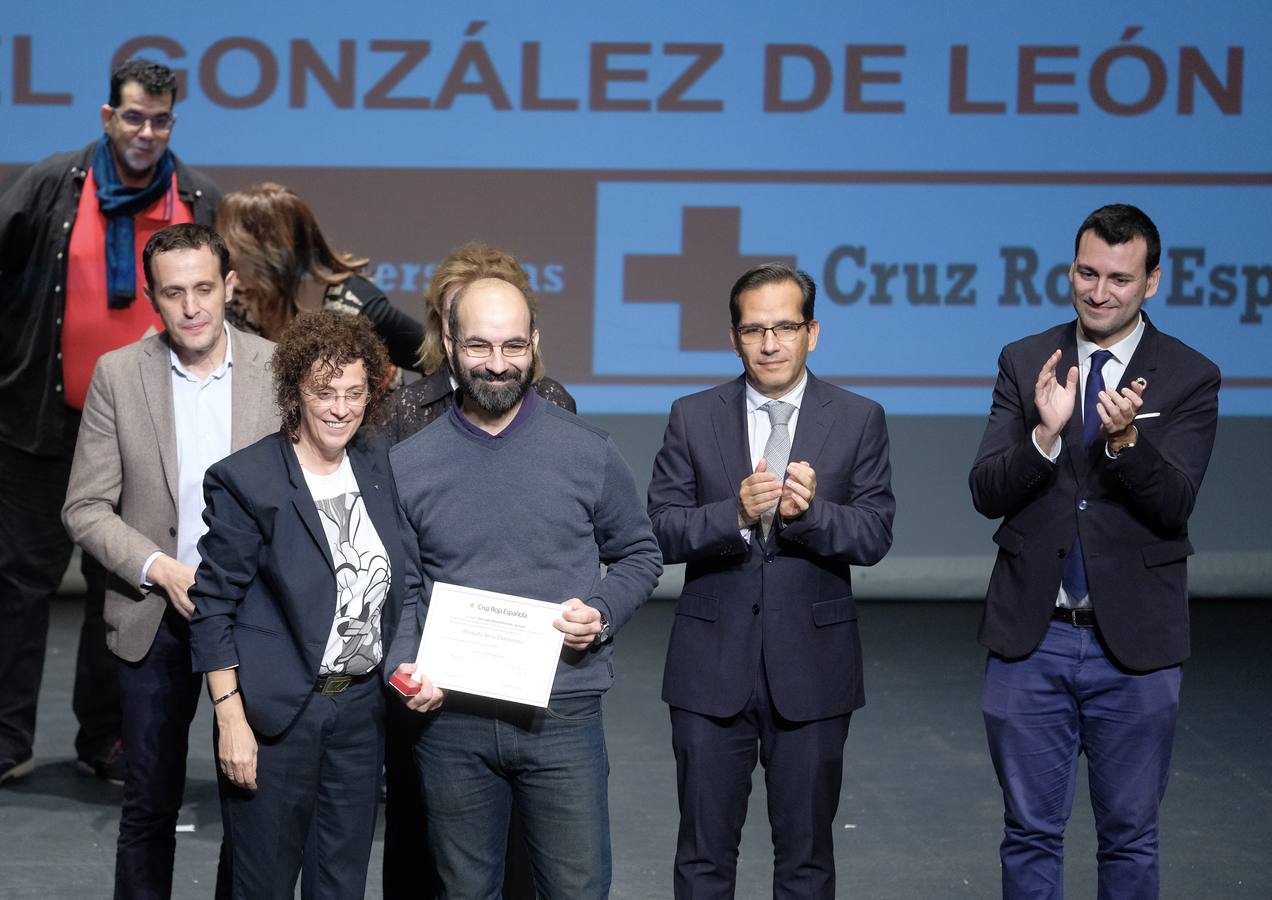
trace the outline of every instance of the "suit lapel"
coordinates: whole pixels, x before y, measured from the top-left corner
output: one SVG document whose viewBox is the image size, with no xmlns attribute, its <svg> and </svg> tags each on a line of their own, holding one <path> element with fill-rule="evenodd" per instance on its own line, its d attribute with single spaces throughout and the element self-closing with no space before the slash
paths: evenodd
<svg viewBox="0 0 1272 900">
<path fill-rule="evenodd" d="M 808 461 L 815 470 L 817 466 L 818 457 L 829 433 L 829 423 L 825 415 L 825 409 L 830 400 L 819 381 L 809 372 L 789 458 L 791 462 Z"/>
<path fill-rule="evenodd" d="M 315 502 L 310 492 L 294 449 L 285 433 L 279 432 L 279 446 L 284 458 L 284 463 L 294 490 L 293 505 L 299 517 L 306 527 L 333 573 L 334 563 L 326 535 L 321 523 Z"/>
<path fill-rule="evenodd" d="M 391 473 L 380 468 L 381 455 L 364 450 L 352 442 L 348 449 L 353 470 L 366 511 L 385 549 L 390 565 L 390 590 L 382 616 L 381 622 L 396 622 L 397 614 L 396 608 L 390 609 L 389 604 L 400 604 L 399 592 L 393 589 L 395 585 L 401 584 L 400 578 L 404 570 L 403 547 L 401 541 L 393 538 L 397 535 L 397 510 L 393 498 Z M 390 630 L 382 626 L 382 632 L 386 634 L 384 641 L 384 649 L 387 654 L 393 636 Z"/>
<path fill-rule="evenodd" d="M 1151 386 L 1156 381 L 1157 359 L 1160 334 L 1145 315 L 1141 311 L 1145 324 L 1145 330 L 1135 351 L 1125 367 L 1123 375 L 1117 387 L 1119 391 L 1128 386 L 1137 378 L 1141 377 Z"/>
<path fill-rule="evenodd" d="M 229 327 L 231 356 L 234 361 L 231 367 L 231 452 L 237 451 L 248 445 L 256 435 L 260 434 L 259 423 L 261 414 L 268 401 L 265 391 L 266 368 L 260 359 L 260 351 L 248 346 L 236 329 Z"/>
<path fill-rule="evenodd" d="M 173 504 L 178 504 L 178 466 L 170 350 L 166 337 L 160 336 L 156 339 L 146 339 L 143 352 L 139 357 L 140 381 L 146 404 L 158 443 L 158 454 Z"/>
<path fill-rule="evenodd" d="M 712 412 L 712 423 L 727 481 L 736 488 L 752 471 L 746 418 L 747 414 L 743 379 L 739 378 L 723 387 L 718 395 L 719 403 Z"/>
<path fill-rule="evenodd" d="M 1067 456 L 1077 481 L 1082 483 L 1090 467 L 1087 450 L 1084 446 L 1083 403 L 1082 393 L 1084 386 L 1081 382 L 1083 377 L 1079 367 L 1079 388 L 1075 397 L 1074 409 L 1063 433 L 1062 442 L 1062 454 Z M 1068 327 L 1062 349 L 1062 356 L 1056 368 L 1056 379 L 1063 383 L 1070 368 L 1079 366 L 1078 355 L 1076 343 L 1076 320 Z"/>
<path fill-rule="evenodd" d="M 391 474 L 381 471 L 375 454 L 351 443 L 347 450 L 360 493 L 369 516 L 376 525 L 377 531 L 385 531 L 390 524 L 395 522 L 397 513 L 392 501 L 391 491 L 389 487 Z"/>
</svg>

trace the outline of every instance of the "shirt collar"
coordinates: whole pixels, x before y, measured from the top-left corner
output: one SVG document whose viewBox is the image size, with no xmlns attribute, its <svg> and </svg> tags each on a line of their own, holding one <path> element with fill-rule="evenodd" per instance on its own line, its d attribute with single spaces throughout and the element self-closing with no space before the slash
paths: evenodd
<svg viewBox="0 0 1272 900">
<path fill-rule="evenodd" d="M 523 427 L 542 401 L 534 387 L 530 386 L 523 396 L 521 405 L 514 417 L 498 434 L 492 435 L 471 422 L 464 414 L 462 408 L 462 393 L 457 392 L 449 412 L 458 425 L 466 432 L 480 439 L 490 441 L 510 437 Z"/>
<path fill-rule="evenodd" d="M 1098 350 L 1105 349 L 1112 353 L 1113 358 L 1121 365 L 1127 365 L 1141 340 L 1145 330 L 1145 320 L 1141 313 L 1136 327 L 1129 335 L 1110 347 L 1103 348 L 1087 338 L 1079 321 L 1077 328 L 1077 349 L 1079 366 L 1085 365 L 1092 354 Z"/>
<path fill-rule="evenodd" d="M 232 365 L 232 349 L 233 343 L 230 336 L 228 323 L 223 323 L 224 332 L 226 336 L 226 349 L 224 361 L 215 371 L 210 374 L 207 380 L 213 380 L 222 378 L 228 372 Z M 188 381 L 195 383 L 200 383 L 204 381 L 191 373 L 184 367 L 175 351 L 170 344 L 170 361 L 171 369 L 179 376 Z"/>
<path fill-rule="evenodd" d="M 770 398 L 762 394 L 752 386 L 749 380 L 744 379 L 747 408 L 748 413 L 754 413 L 759 407 L 773 399 L 788 403 L 796 407 L 797 412 L 801 405 L 803 396 L 807 385 L 808 375 L 806 368 L 799 383 L 786 394 L 778 398 Z"/>
</svg>

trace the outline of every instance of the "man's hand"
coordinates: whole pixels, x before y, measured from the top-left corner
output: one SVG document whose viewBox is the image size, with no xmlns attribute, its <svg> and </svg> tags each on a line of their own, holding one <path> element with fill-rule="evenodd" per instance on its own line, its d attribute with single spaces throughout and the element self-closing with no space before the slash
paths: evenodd
<svg viewBox="0 0 1272 900">
<path fill-rule="evenodd" d="M 1034 436 L 1040 448 L 1049 453 L 1054 449 L 1055 442 L 1072 415 L 1076 402 L 1079 373 L 1077 366 L 1069 368 L 1063 385 L 1057 380 L 1056 367 L 1061 357 L 1061 350 L 1056 350 L 1043 365 L 1035 386 L 1035 406 L 1042 421 L 1036 426 Z"/>
<path fill-rule="evenodd" d="M 600 611 L 586 604 L 578 598 L 571 598 L 559 604 L 565 609 L 562 616 L 554 621 L 554 627 L 565 634 L 564 643 L 570 648 L 579 651 L 585 651 L 592 645 L 596 637 L 602 631 Z"/>
<path fill-rule="evenodd" d="M 165 554 L 160 554 L 151 563 L 147 572 L 148 581 L 163 590 L 171 606 L 186 620 L 190 620 L 195 609 L 194 604 L 188 599 L 188 591 L 195 581 L 195 569 Z"/>
<path fill-rule="evenodd" d="M 418 679 L 421 687 L 417 693 L 409 697 L 401 697 L 407 708 L 422 713 L 427 713 L 440 708 L 445 699 L 445 690 L 434 685 L 426 676 L 421 673 Z M 412 663 L 402 663 L 395 670 L 395 675 L 415 676 L 416 666 Z"/>
<path fill-rule="evenodd" d="M 762 514 L 776 507 L 783 496 L 781 480 L 774 474 L 767 471 L 767 460 L 761 458 L 754 472 L 741 482 L 738 498 L 738 518 L 739 528 L 749 528 L 758 522 Z"/>
<path fill-rule="evenodd" d="M 235 695 L 214 706 L 219 733 L 217 751 L 218 763 L 221 771 L 229 781 L 242 789 L 256 790 L 257 740 L 245 716 L 241 702 L 241 695 Z"/>
<path fill-rule="evenodd" d="M 786 520 L 794 519 L 807 510 L 816 494 L 816 473 L 808 461 L 791 462 L 787 467 L 785 481 L 782 488 L 779 514 Z"/>
<path fill-rule="evenodd" d="M 1143 405 L 1142 395 L 1146 387 L 1146 382 L 1138 378 L 1127 388 L 1123 388 L 1120 393 L 1112 390 L 1104 390 L 1099 393 L 1099 401 L 1096 408 L 1102 423 L 1102 430 L 1107 440 L 1112 443 L 1124 443 L 1129 439 L 1134 428 L 1133 423 Z"/>
</svg>

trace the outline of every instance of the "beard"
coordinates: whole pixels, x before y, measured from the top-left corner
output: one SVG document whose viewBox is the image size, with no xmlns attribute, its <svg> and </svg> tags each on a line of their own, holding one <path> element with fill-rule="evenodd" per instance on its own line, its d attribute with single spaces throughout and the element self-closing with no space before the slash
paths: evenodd
<svg viewBox="0 0 1272 900">
<path fill-rule="evenodd" d="M 497 416 L 505 414 L 517 405 L 530 387 L 534 369 L 535 356 L 532 352 L 525 369 L 510 365 L 508 370 L 495 377 L 483 367 L 465 369 L 460 363 L 457 353 L 452 353 L 451 366 L 461 391 L 486 413 Z"/>
</svg>

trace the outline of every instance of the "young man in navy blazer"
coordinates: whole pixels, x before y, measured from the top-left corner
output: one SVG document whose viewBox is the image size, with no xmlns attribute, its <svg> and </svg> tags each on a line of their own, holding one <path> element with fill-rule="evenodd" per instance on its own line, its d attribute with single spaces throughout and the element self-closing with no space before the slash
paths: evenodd
<svg viewBox="0 0 1272 900">
<path fill-rule="evenodd" d="M 675 402 L 649 489 L 649 512 L 665 561 L 687 563 L 684 590 L 678 602 L 664 676 L 663 698 L 670 706 L 681 815 L 673 885 L 676 898 L 732 898 L 739 844 L 756 758 L 764 763 L 774 847 L 774 898 L 834 898 L 833 822 L 840 794 L 843 750 L 851 712 L 863 705 L 862 662 L 849 566 L 876 564 L 891 547 L 894 510 L 885 419 L 880 405 L 815 378 L 804 365 L 820 334 L 814 314 L 815 286 L 805 272 L 772 263 L 748 271 L 736 281 L 730 296 L 731 342 L 745 369 L 743 377 Z"/>
<path fill-rule="evenodd" d="M 982 705 L 992 756 L 1005 799 L 1005 833 L 1001 846 L 1003 897 L 1058 898 L 1063 897 L 1063 834 L 1072 803 L 1079 754 L 1085 754 L 1098 834 L 1099 898 L 1155 898 L 1158 894 L 1158 809 L 1167 784 L 1183 661 L 1189 653 L 1186 559 L 1192 552 L 1187 525 L 1214 443 L 1220 373 L 1209 359 L 1156 329 L 1140 309 L 1160 285 L 1160 238 L 1152 221 L 1136 207 L 1115 204 L 1092 212 L 1078 230 L 1069 278 L 1077 319 L 1004 347 L 987 428 L 969 477 L 975 506 L 984 516 L 1004 519 L 993 539 L 999 547 L 979 636 L 989 652 Z"/>
</svg>

